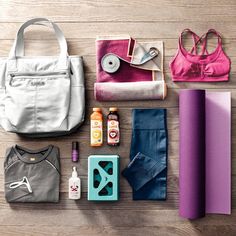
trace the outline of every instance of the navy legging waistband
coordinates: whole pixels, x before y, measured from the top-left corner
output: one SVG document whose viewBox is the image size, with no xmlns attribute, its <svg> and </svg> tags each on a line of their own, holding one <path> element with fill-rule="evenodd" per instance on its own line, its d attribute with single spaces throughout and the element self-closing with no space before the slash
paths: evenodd
<svg viewBox="0 0 236 236">
<path fill-rule="evenodd" d="M 132 128 L 135 129 L 166 129 L 167 125 L 166 124 L 166 109 L 134 109 L 132 112 Z"/>
</svg>

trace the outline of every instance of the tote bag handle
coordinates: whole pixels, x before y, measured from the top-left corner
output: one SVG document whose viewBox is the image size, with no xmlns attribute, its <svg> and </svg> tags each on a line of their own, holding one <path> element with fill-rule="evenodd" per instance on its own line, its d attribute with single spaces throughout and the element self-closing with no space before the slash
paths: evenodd
<svg viewBox="0 0 236 236">
<path fill-rule="evenodd" d="M 9 55 L 9 59 L 14 60 L 18 57 L 24 56 L 24 30 L 31 25 L 40 25 L 48 27 L 53 29 L 58 42 L 60 47 L 60 51 L 59 60 L 60 64 L 62 64 L 66 65 L 67 63 L 67 43 L 65 38 L 62 32 L 58 26 L 56 24 L 49 20 L 45 18 L 36 18 L 29 20 L 22 25 L 19 29 L 17 33 L 15 41 L 12 47 Z"/>
</svg>

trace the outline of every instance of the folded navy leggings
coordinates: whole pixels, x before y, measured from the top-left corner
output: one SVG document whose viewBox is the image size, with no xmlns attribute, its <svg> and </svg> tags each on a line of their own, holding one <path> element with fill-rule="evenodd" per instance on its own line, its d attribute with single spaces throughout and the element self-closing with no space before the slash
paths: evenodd
<svg viewBox="0 0 236 236">
<path fill-rule="evenodd" d="M 131 161 L 127 167 L 122 171 L 122 175 L 127 179 L 133 190 L 133 200 L 165 200 L 167 193 L 167 158 L 168 146 L 166 114 L 166 109 L 134 109 L 132 112 L 132 135 L 130 155 L 130 159 Z"/>
</svg>

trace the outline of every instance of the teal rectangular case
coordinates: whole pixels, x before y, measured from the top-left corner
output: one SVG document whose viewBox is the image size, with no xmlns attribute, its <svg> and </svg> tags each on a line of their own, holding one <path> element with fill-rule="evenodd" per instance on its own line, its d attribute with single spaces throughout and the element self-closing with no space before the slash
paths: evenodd
<svg viewBox="0 0 236 236">
<path fill-rule="evenodd" d="M 119 196 L 119 156 L 117 155 L 90 155 L 88 158 L 88 200 L 93 201 L 114 201 L 118 200 Z"/>
</svg>

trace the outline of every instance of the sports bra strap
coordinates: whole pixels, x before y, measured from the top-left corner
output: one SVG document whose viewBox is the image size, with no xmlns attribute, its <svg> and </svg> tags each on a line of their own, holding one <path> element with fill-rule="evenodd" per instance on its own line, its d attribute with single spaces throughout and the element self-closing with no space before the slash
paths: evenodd
<svg viewBox="0 0 236 236">
<path fill-rule="evenodd" d="M 201 54 L 203 55 L 206 51 L 207 54 L 209 54 L 206 47 L 207 47 L 207 43 L 208 37 L 209 34 L 213 34 L 217 36 L 218 38 L 218 46 L 220 45 L 221 47 L 222 43 L 222 38 L 220 34 L 214 29 L 209 29 L 206 34 L 205 34 L 201 37 L 203 40 L 203 45 Z"/>
<path fill-rule="evenodd" d="M 197 43 L 199 40 L 199 36 L 189 29 L 187 28 L 185 29 L 181 32 L 181 34 L 179 38 L 179 47 L 183 47 L 182 40 L 182 38 L 183 34 L 188 33 L 190 33 L 192 36 L 192 38 L 194 42 L 194 44 L 191 50 L 190 49 L 190 53 L 193 53 L 193 50 L 197 56 L 197 46 L 196 48 Z"/>
<path fill-rule="evenodd" d="M 196 56 L 197 54 L 197 47 L 199 43 L 202 43 L 202 50 L 200 55 L 204 55 L 204 53 L 209 54 L 207 50 L 207 42 L 208 36 L 209 34 L 213 34 L 217 36 L 218 38 L 218 46 L 221 45 L 222 45 L 222 39 L 220 34 L 214 29 L 209 29 L 205 34 L 200 37 L 192 31 L 189 29 L 184 29 L 181 34 L 179 38 L 179 47 L 183 47 L 182 42 L 182 37 L 184 33 L 190 33 L 192 36 L 194 43 L 194 44 L 191 50 L 190 49 L 190 53 L 193 53 L 194 50 Z"/>
</svg>

